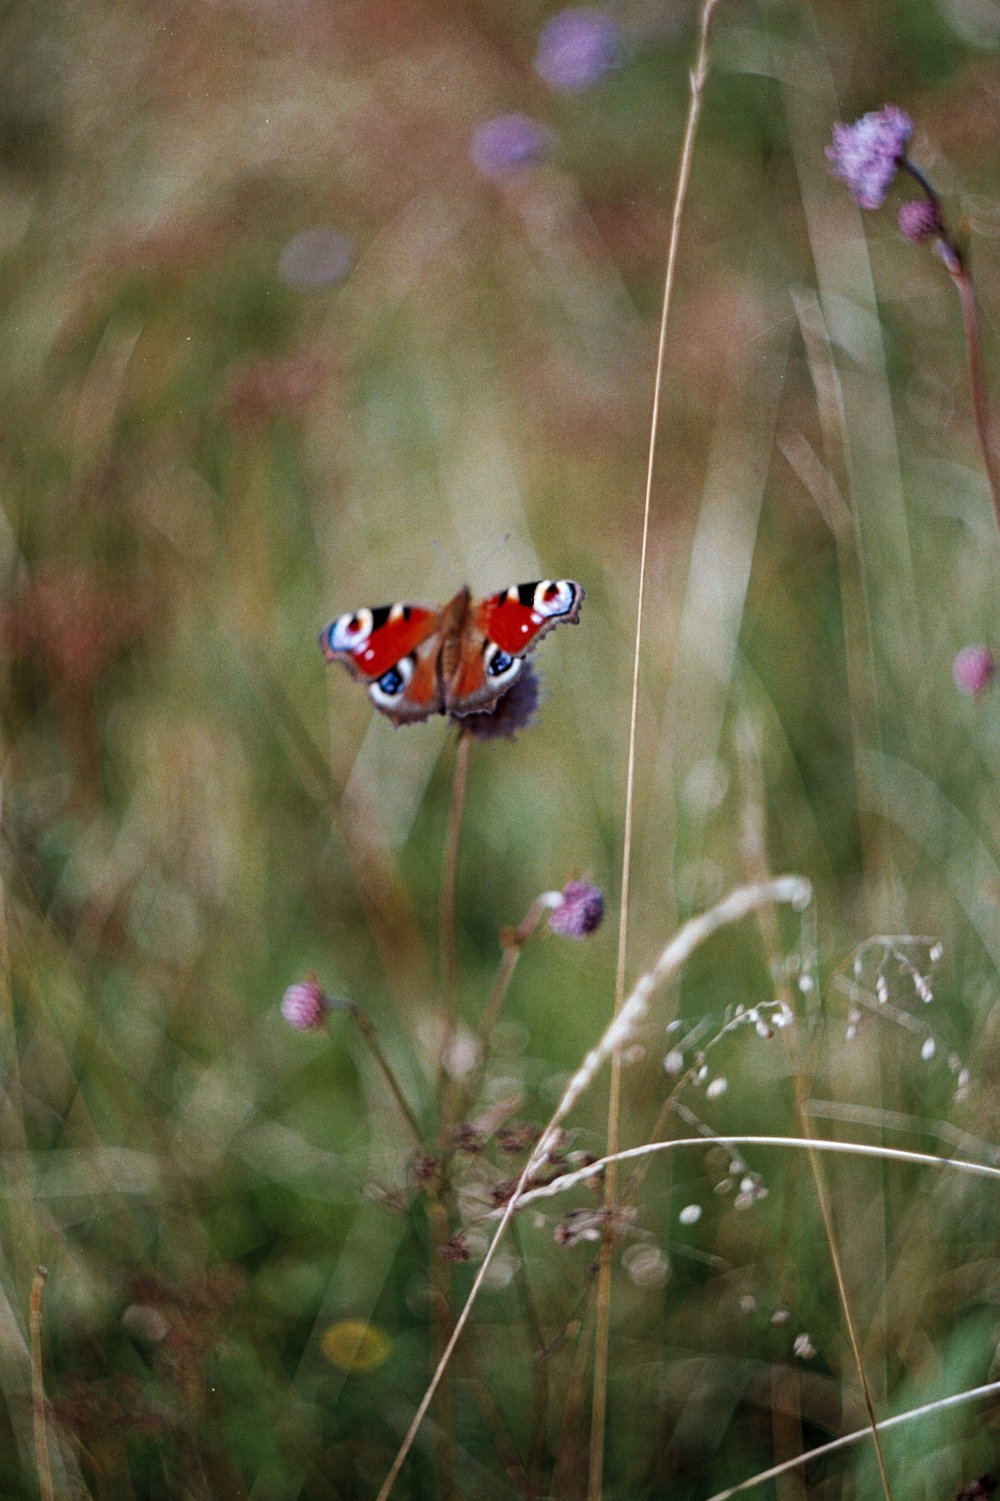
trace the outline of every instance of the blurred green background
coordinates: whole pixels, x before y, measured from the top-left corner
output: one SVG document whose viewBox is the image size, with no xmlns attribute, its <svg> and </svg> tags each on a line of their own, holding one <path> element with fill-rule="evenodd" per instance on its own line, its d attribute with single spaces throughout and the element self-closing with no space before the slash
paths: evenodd
<svg viewBox="0 0 1000 1501">
<path fill-rule="evenodd" d="M 556 575 L 586 584 L 582 621 L 539 651 L 544 698 L 537 725 L 472 754 L 457 897 L 461 1011 L 474 1029 L 499 957 L 499 934 L 541 893 L 582 874 L 606 888 L 609 920 L 582 945 L 542 935 L 525 952 L 506 1002 L 476 1112 L 512 1099 L 511 1118 L 540 1123 L 613 1005 L 632 644 L 659 296 L 696 25 L 688 0 L 627 0 L 609 11 L 625 43 L 617 66 L 578 92 L 548 86 L 532 65 L 548 7 L 388 0 L 237 0 L 55 5 L 39 0 L 0 13 L 0 433 L 3 959 L 0 1496 L 39 1494 L 31 1421 L 27 1299 L 36 1263 L 47 1266 L 42 1350 L 58 1496 L 325 1498 L 375 1495 L 428 1379 L 437 1269 L 410 1137 L 359 1033 L 339 1014 L 323 1036 L 295 1034 L 280 1019 L 281 992 L 308 972 L 365 1009 L 432 1145 L 439 1018 L 438 902 L 456 734 L 443 720 L 396 731 L 316 648 L 317 631 L 339 611 Z M 941 264 L 895 229 L 895 204 L 863 218 L 823 160 L 833 122 L 894 101 L 915 117 L 914 152 L 971 242 L 993 386 L 998 386 L 998 7 L 969 0 L 836 0 L 823 6 L 722 2 L 694 167 L 667 354 L 642 666 L 629 976 L 649 965 L 680 919 L 753 874 L 748 824 L 761 826 L 771 869 L 801 871 L 817 888 L 813 913 L 780 923 L 780 974 L 752 925 L 726 931 L 658 1004 L 626 1063 L 623 1141 L 646 1140 L 671 1083 L 662 1060 L 676 1046 L 690 1063 L 736 1004 L 766 1003 L 800 976 L 817 1126 L 827 1134 L 990 1160 L 996 1138 L 1000 856 L 997 697 L 961 698 L 950 678 L 957 649 L 996 636 L 998 543 L 968 403 L 959 307 Z M 805 1158 L 747 1152 L 768 1193 L 739 1208 L 721 1149 L 653 1164 L 615 1258 L 606 1496 L 698 1498 L 864 1420 Z M 997 1195 L 971 1177 L 837 1160 L 826 1169 L 878 1410 L 893 1412 L 990 1379 L 997 1339 Z M 448 1419 L 465 1497 L 584 1495 L 596 1245 L 552 1233 L 591 1193 L 523 1213 L 478 1306 Z M 744 1027 L 724 1037 L 680 1102 L 710 1131 L 796 1131 L 787 1048 Z M 998 1462 L 995 1423 L 974 1406 L 906 1431 L 886 1451 L 899 1497 L 942 1497 Z M 456 1307 L 484 1250 L 491 1188 L 521 1166 L 491 1141 L 455 1168 L 471 1259 L 453 1270 Z M 517 169 L 484 172 L 469 152 L 478 125 L 514 110 L 541 122 L 546 146 Z M 886 1004 L 869 1008 L 883 947 L 866 950 L 853 999 L 851 954 L 874 933 L 941 940 L 902 949 L 934 989 L 929 1007 L 891 956 Z M 857 1450 L 806 1473 L 814 1496 L 876 1495 L 870 1454 Z M 400 1498 L 442 1494 L 442 1460 L 425 1435 L 398 1482 Z M 568 1147 L 601 1153 L 605 1080 L 573 1116 Z M 329 1333 L 347 1320 L 372 1325 L 360 1354 Z"/>
</svg>

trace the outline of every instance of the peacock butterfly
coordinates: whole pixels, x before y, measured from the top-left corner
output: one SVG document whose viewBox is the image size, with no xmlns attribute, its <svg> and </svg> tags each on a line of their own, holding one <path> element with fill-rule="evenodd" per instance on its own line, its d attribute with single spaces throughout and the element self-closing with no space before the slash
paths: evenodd
<svg viewBox="0 0 1000 1501">
<path fill-rule="evenodd" d="M 521 672 L 524 657 L 554 625 L 577 622 L 585 591 L 573 580 L 545 580 L 513 585 L 478 602 L 465 586 L 443 608 L 402 603 L 359 610 L 339 616 L 320 634 L 320 645 L 327 662 L 341 662 L 355 678 L 367 684 L 372 702 L 397 725 L 419 722 L 438 712 L 457 716 L 491 711 Z"/>
</svg>

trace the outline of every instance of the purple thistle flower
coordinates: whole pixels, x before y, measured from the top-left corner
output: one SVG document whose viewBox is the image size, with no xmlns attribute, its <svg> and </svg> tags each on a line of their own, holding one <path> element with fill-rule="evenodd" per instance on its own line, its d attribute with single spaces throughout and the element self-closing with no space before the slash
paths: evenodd
<svg viewBox="0 0 1000 1501">
<path fill-rule="evenodd" d="M 579 92 L 593 86 L 621 65 L 625 51 L 623 35 L 616 21 L 604 11 L 583 7 L 563 10 L 549 19 L 540 32 L 534 63 L 535 71 L 553 88 L 568 92 Z"/>
<path fill-rule="evenodd" d="M 484 176 L 498 178 L 535 164 L 546 155 L 551 145 L 552 136 L 545 126 L 530 116 L 519 113 L 509 113 L 486 120 L 476 127 L 471 141 L 470 154 L 474 164 Z"/>
<path fill-rule="evenodd" d="M 943 226 L 939 209 L 935 203 L 927 199 L 916 199 L 905 202 L 899 209 L 898 218 L 899 227 L 905 237 L 915 243 L 920 243 L 942 232 Z"/>
<path fill-rule="evenodd" d="M 344 235 L 331 227 L 317 226 L 301 232 L 288 241 L 281 253 L 278 267 L 279 275 L 288 286 L 298 291 L 314 291 L 324 289 L 342 280 L 349 271 L 354 259 L 353 243 Z"/>
<path fill-rule="evenodd" d="M 991 650 L 986 645 L 974 645 L 962 649 L 955 657 L 952 669 L 952 675 L 956 686 L 964 693 L 973 697 L 979 697 L 990 684 L 996 674 L 996 664 Z"/>
<path fill-rule="evenodd" d="M 307 1031 L 318 1031 L 324 1028 L 331 1004 L 314 976 L 292 985 L 284 993 L 281 1003 L 281 1012 L 285 1021 L 296 1030 Z"/>
<path fill-rule="evenodd" d="M 575 880 L 567 883 L 563 890 L 561 904 L 552 911 L 548 922 L 553 931 L 563 936 L 582 939 L 598 927 L 603 917 L 604 899 L 601 890 L 587 881 Z"/>
<path fill-rule="evenodd" d="M 459 726 L 479 741 L 509 740 L 531 723 L 537 709 L 539 698 L 539 679 L 530 664 L 525 663 L 519 675 L 491 712 L 480 712 L 452 717 Z"/>
<path fill-rule="evenodd" d="M 834 175 L 844 180 L 862 209 L 874 209 L 880 206 L 905 154 L 905 149 L 913 133 L 913 123 L 909 116 L 897 106 L 887 104 L 883 110 L 868 113 L 851 125 L 835 124 L 833 128 L 833 144 L 825 149 Z"/>
</svg>

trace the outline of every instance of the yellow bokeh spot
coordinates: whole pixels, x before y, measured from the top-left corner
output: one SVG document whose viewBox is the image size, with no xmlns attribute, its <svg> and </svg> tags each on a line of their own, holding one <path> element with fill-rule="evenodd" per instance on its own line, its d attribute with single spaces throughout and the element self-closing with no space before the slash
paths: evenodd
<svg viewBox="0 0 1000 1501">
<path fill-rule="evenodd" d="M 388 1357 L 391 1349 L 391 1340 L 378 1326 L 359 1320 L 345 1320 L 330 1326 L 321 1337 L 321 1347 L 325 1356 L 338 1369 L 351 1373 L 372 1371 L 382 1365 Z"/>
</svg>

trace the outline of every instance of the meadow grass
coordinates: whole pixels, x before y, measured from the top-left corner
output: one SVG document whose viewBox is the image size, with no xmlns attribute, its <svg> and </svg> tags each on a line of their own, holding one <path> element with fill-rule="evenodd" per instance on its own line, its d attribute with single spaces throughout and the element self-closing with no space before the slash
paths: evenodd
<svg viewBox="0 0 1000 1501">
<path fill-rule="evenodd" d="M 996 1468 L 998 819 L 996 686 L 963 696 L 950 675 L 960 647 L 995 644 L 998 544 L 984 443 L 996 357 L 996 131 L 987 21 L 963 7 L 721 5 L 692 90 L 699 13 L 668 4 L 580 16 L 405 4 L 104 8 L 85 0 L 66 13 L 23 7 L 4 19 L 6 91 L 0 122 L 3 451 L 0 460 L 0 1018 L 6 1076 L 0 1109 L 0 1497 L 714 1499 L 756 1480 L 758 1496 L 951 1496 Z M 477 741 L 444 719 L 395 730 L 340 668 L 323 669 L 316 633 L 343 610 L 552 576 L 582 581 L 581 623 L 539 647 L 540 712 L 513 740 Z M 912 153 L 934 182 L 975 274 L 984 346 L 968 375 L 969 298 L 929 247 L 902 238 L 894 207 L 863 215 L 823 157 L 832 126 L 889 100 L 918 122 Z M 606 917 L 575 940 L 551 921 L 570 882 L 603 889 Z M 281 996 L 315 982 L 316 1026 L 287 1026 Z"/>
</svg>

